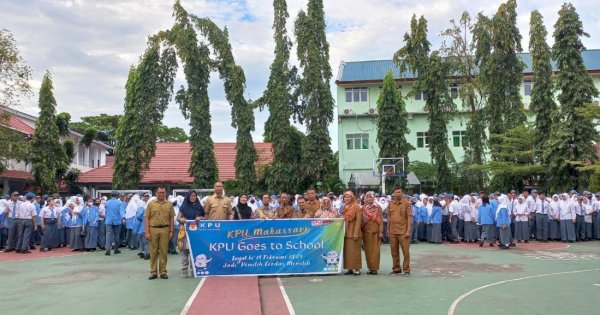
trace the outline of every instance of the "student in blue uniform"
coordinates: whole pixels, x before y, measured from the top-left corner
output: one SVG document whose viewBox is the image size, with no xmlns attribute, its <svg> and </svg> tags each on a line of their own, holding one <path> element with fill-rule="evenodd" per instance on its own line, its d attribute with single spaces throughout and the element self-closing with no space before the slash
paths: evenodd
<svg viewBox="0 0 600 315">
<path fill-rule="evenodd" d="M 410 237 L 411 237 L 410 243 L 413 244 L 417 244 L 418 242 L 418 237 L 419 219 L 418 212 L 421 204 L 422 204 L 418 199 L 418 197 L 413 197 L 411 200 L 412 215 L 413 217 L 412 228 Z"/>
<path fill-rule="evenodd" d="M 106 250 L 105 255 L 109 256 L 111 253 L 111 248 L 114 249 L 114 254 L 120 254 L 119 248 L 121 243 L 120 238 L 122 225 L 125 223 L 125 209 L 124 204 L 121 200 L 117 199 L 118 193 L 114 190 L 111 194 L 111 199 L 105 203 L 105 212 L 106 244 L 105 242 Z"/>
<path fill-rule="evenodd" d="M 418 240 L 421 241 L 427 241 L 427 236 L 426 223 L 428 219 L 427 209 L 428 203 L 428 199 L 426 195 L 421 195 L 420 197 L 422 202 L 421 206 L 419 208 L 417 213 L 418 219 Z"/>
<path fill-rule="evenodd" d="M 41 228 L 44 232 L 41 241 L 40 248 L 40 252 L 50 251 L 54 248 L 58 248 L 60 244 L 59 231 L 57 227 L 60 220 L 60 209 L 56 207 L 56 199 L 49 199 L 46 203 L 45 208 L 44 206 L 40 212 L 41 221 L 42 223 Z"/>
<path fill-rule="evenodd" d="M 136 211 L 134 226 L 134 231 L 137 236 L 140 252 L 138 255 L 141 258 L 148 260 L 150 259 L 149 250 L 149 245 L 148 240 L 145 239 L 145 210 L 148 203 L 143 203 Z"/>
<path fill-rule="evenodd" d="M 71 201 L 67 203 L 70 213 L 70 220 L 68 221 L 69 231 L 70 229 L 69 238 L 69 245 L 72 251 L 79 251 L 84 249 L 84 236 L 85 230 L 83 224 L 84 224 L 84 220 L 80 209 L 75 202 Z"/>
<path fill-rule="evenodd" d="M 496 214 L 496 225 L 499 230 L 499 234 L 500 243 L 499 247 L 502 249 L 510 249 L 511 238 L 510 221 L 510 216 L 507 201 L 508 203 L 507 197 L 503 195 L 499 199 L 498 203 L 498 208 Z"/>
<path fill-rule="evenodd" d="M 4 249 L 6 246 L 8 235 L 8 229 L 10 221 L 9 216 L 9 212 L 7 208 L 9 196 L 5 195 L 0 200 L 0 250 Z"/>
<path fill-rule="evenodd" d="M 494 247 L 494 238 L 495 240 L 494 229 L 491 227 L 495 225 L 495 211 L 493 205 L 492 205 L 488 196 L 483 196 L 480 208 L 478 214 L 478 221 L 482 227 L 482 231 L 479 243 L 479 246 L 482 247 L 486 239 L 490 247 Z"/>
<path fill-rule="evenodd" d="M 90 197 L 87 202 L 82 211 L 83 216 L 84 220 L 85 231 L 86 231 L 84 242 L 84 247 L 86 251 L 96 251 L 98 243 L 98 231 L 99 209 L 94 204 L 94 200 Z"/>
<path fill-rule="evenodd" d="M 431 235 L 429 239 L 430 242 L 436 244 L 442 244 L 442 207 L 439 202 L 437 197 L 429 199 L 433 204 L 431 210 L 431 214 L 428 219 L 431 223 L 432 227 L 431 228 Z"/>
<path fill-rule="evenodd" d="M 58 228 L 59 231 L 60 247 L 67 247 L 69 242 L 69 238 L 70 232 L 69 223 L 71 215 L 69 211 L 69 209 L 66 205 L 62 208 L 61 213 L 60 224 Z"/>
</svg>

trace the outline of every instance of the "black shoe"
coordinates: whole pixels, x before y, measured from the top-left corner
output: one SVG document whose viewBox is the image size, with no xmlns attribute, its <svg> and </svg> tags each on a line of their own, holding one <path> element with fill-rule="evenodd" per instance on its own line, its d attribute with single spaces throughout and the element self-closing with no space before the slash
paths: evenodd
<svg viewBox="0 0 600 315">
<path fill-rule="evenodd" d="M 160 277 L 162 279 L 168 279 L 168 278 L 167 274 L 161 274 Z"/>
<path fill-rule="evenodd" d="M 5 249 L 3 252 L 7 253 L 15 251 L 14 249 Z"/>
<path fill-rule="evenodd" d="M 150 260 L 150 256 L 151 255 L 147 254 L 144 256 L 144 260 Z"/>
<path fill-rule="evenodd" d="M 153 280 L 158 278 L 157 275 L 153 274 L 147 278 L 149 279 L 147 280 Z"/>
<path fill-rule="evenodd" d="M 487 246 L 492 247 L 494 247 L 494 245 L 495 244 L 491 243 Z"/>
<path fill-rule="evenodd" d="M 100 250 L 106 250 L 106 248 L 104 247 L 100 247 Z"/>
<path fill-rule="evenodd" d="M 138 253 L 137 256 L 142 257 L 145 255 L 142 253 Z"/>
<path fill-rule="evenodd" d="M 527 240 L 525 240 L 524 243 L 529 243 L 529 241 Z"/>
<path fill-rule="evenodd" d="M 391 275 L 397 275 L 402 273 L 402 271 L 394 271 L 393 269 L 393 271 L 388 274 Z"/>
<path fill-rule="evenodd" d="M 352 275 L 353 273 L 353 271 L 352 270 L 348 270 L 348 271 L 343 274 L 346 275 Z"/>
<path fill-rule="evenodd" d="M 46 252 L 46 249 L 42 248 L 41 247 L 39 251 L 42 252 Z"/>
<path fill-rule="evenodd" d="M 51 251 L 52 249 L 53 248 L 48 248 L 47 251 Z"/>
<path fill-rule="evenodd" d="M 116 250 L 115 249 L 114 254 L 119 254 L 122 252 L 120 250 Z"/>
<path fill-rule="evenodd" d="M 37 248 L 35 246 L 31 245 L 30 248 L 30 250 L 34 250 Z"/>
<path fill-rule="evenodd" d="M 516 247 L 516 244 L 514 243 L 510 243 L 509 246 L 512 247 Z M 525 243 L 528 243 L 528 241 L 525 241 Z"/>
<path fill-rule="evenodd" d="M 110 251 L 111 250 L 105 252 L 106 257 L 107 256 L 110 256 L 111 255 Z"/>
<path fill-rule="evenodd" d="M 484 242 L 482 241 L 479 242 L 479 247 L 483 247 Z"/>
<path fill-rule="evenodd" d="M 21 254 L 31 254 L 31 251 L 29 250 L 24 250 L 26 251 L 21 251 Z"/>
</svg>

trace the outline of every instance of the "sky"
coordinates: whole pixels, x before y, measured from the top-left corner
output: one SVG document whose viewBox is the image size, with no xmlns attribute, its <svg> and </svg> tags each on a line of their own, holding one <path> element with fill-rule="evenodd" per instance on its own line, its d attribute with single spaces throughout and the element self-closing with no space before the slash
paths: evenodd
<svg viewBox="0 0 600 315">
<path fill-rule="evenodd" d="M 0 27 L 11 31 L 16 39 L 23 58 L 33 71 L 31 83 L 34 93 L 31 98 L 22 100 L 19 110 L 38 116 L 37 100 L 42 78 L 47 69 L 52 75 L 59 112 L 70 112 L 73 121 L 78 121 L 80 117 L 101 114 L 122 114 L 125 94 L 124 87 L 130 66 L 136 64 L 145 49 L 148 36 L 171 27 L 173 23 L 172 8 L 174 1 L 164 0 L 1 0 L 0 5 Z M 408 31 L 412 14 L 423 15 L 428 20 L 429 36 L 433 49 L 438 49 L 443 41 L 438 34 L 448 27 L 450 19 L 458 19 L 465 9 L 473 16 L 480 12 L 491 16 L 503 1 L 443 0 L 324 0 L 327 39 L 330 45 L 330 64 L 334 75 L 331 82 L 332 92 L 335 98 L 335 79 L 341 61 L 352 61 L 390 59 L 401 46 L 404 33 Z M 234 56 L 238 64 L 244 69 L 247 80 L 246 98 L 255 99 L 261 96 L 267 84 L 274 47 L 272 26 L 273 14 L 272 2 L 264 0 L 181 0 L 187 11 L 200 17 L 208 17 L 219 26 L 228 28 Z M 214 142 L 234 142 L 236 131 L 231 125 L 231 111 L 217 73 L 212 73 L 209 88 L 210 108 L 212 119 L 212 137 Z M 552 45 L 552 32 L 563 0 L 518 0 L 518 23 L 523 39 L 523 50 L 528 51 L 530 11 L 536 10 L 541 12 L 549 32 L 548 41 Z M 597 0 L 572 1 L 580 16 L 585 30 L 592 37 L 582 39 L 588 49 L 600 48 L 600 12 L 597 8 Z M 172 101 L 165 114 L 164 124 L 189 130 L 188 122 L 183 117 L 177 105 Z M 288 34 L 294 42 L 293 23 L 299 11 L 306 8 L 307 0 L 288 0 Z M 256 129 L 252 136 L 256 142 L 261 142 L 268 111 L 255 110 Z M 333 152 L 337 150 L 337 121 L 335 118 L 330 128 Z M 175 89 L 184 84 L 181 66 L 175 84 Z M 296 65 L 295 46 L 292 52 L 292 63 Z"/>
</svg>

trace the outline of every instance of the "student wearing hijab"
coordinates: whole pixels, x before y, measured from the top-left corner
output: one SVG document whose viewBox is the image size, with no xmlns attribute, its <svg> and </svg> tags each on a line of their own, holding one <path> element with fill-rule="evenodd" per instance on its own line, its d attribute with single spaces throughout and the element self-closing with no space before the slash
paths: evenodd
<svg viewBox="0 0 600 315">
<path fill-rule="evenodd" d="M 431 233 L 429 237 L 429 242 L 436 244 L 442 244 L 442 207 L 439 202 L 437 197 L 430 197 L 429 205 L 431 203 L 431 211 L 428 219 L 430 223 L 431 228 L 430 229 Z M 429 214 L 429 207 L 428 212 Z"/>
<path fill-rule="evenodd" d="M 81 212 L 82 208 L 77 205 L 79 198 L 75 198 L 74 201 L 68 202 L 69 213 L 70 215 L 69 225 L 70 231 L 69 244 L 72 251 L 79 251 L 84 249 L 84 242 L 85 230 L 83 225 L 84 221 Z"/>
<path fill-rule="evenodd" d="M 194 191 L 190 191 L 187 195 L 179 208 L 179 212 L 177 218 L 182 227 L 178 234 L 177 241 L 177 245 L 180 250 L 181 271 L 184 278 L 189 278 L 188 270 L 190 269 L 190 252 L 188 246 L 186 231 L 184 227 L 187 220 L 199 220 L 203 219 L 205 215 L 205 211 L 200 202 L 197 193 Z"/>
<path fill-rule="evenodd" d="M 383 237 L 383 233 L 382 210 L 380 206 L 375 203 L 375 196 L 374 192 L 368 192 L 364 199 L 365 203 L 362 209 L 362 235 L 364 248 L 369 275 L 377 275 L 380 265 L 380 242 Z"/>
<path fill-rule="evenodd" d="M 560 239 L 559 215 L 560 211 L 560 200 L 558 195 L 554 194 L 550 203 L 548 213 L 549 218 L 548 219 L 548 233 L 549 231 L 548 238 L 554 241 L 559 241 Z"/>
<path fill-rule="evenodd" d="M 149 243 L 145 236 L 145 211 L 148 204 L 158 198 L 153 197 L 148 200 L 140 203 L 140 207 L 136 210 L 136 221 L 134 225 L 134 229 L 137 236 L 140 249 L 140 253 L 137 253 L 139 257 L 145 260 L 150 260 L 149 247 Z"/>
<path fill-rule="evenodd" d="M 591 204 L 588 200 L 588 198 L 584 198 L 583 201 L 584 208 L 585 212 L 584 218 L 585 228 L 585 236 L 581 237 L 583 241 L 592 241 L 593 223 L 592 217 L 593 209 Z"/>
<path fill-rule="evenodd" d="M 357 276 L 361 274 L 362 265 L 361 248 L 361 242 L 360 238 L 362 237 L 361 229 L 362 211 L 352 191 L 347 191 L 344 195 L 344 204 L 343 213 L 345 220 L 346 226 L 344 242 L 343 264 L 344 269 L 348 269 L 346 275 L 353 275 Z"/>
<path fill-rule="evenodd" d="M 499 199 L 499 203 L 498 208 L 496 214 L 496 226 L 498 227 L 500 235 L 500 243 L 499 247 L 502 249 L 510 249 L 511 238 L 510 223 L 510 218 L 508 206 L 508 198 L 503 194 Z"/>
<path fill-rule="evenodd" d="M 253 215 L 253 211 L 252 209 L 248 204 L 248 195 L 244 193 L 239 196 L 239 197 L 237 205 L 233 208 L 233 220 L 245 220 L 252 219 Z"/>
<path fill-rule="evenodd" d="M 462 212 L 463 218 L 463 241 L 467 243 L 471 243 L 475 242 L 476 238 L 475 231 L 475 222 L 474 216 L 476 204 L 474 198 L 469 195 L 464 195 L 461 201 L 463 206 Z"/>
<path fill-rule="evenodd" d="M 482 227 L 482 231 L 479 244 L 479 247 L 482 247 L 485 241 L 487 240 L 489 247 L 493 247 L 495 239 L 494 229 L 492 227 L 495 223 L 495 212 L 493 206 L 490 202 L 490 198 L 487 196 L 483 196 L 481 204 L 478 215 L 478 221 Z"/>
<path fill-rule="evenodd" d="M 529 215 L 528 206 L 524 198 L 521 194 L 518 198 L 513 210 L 515 218 L 515 238 L 519 244 L 523 241 L 528 244 L 529 238 Z"/>
<path fill-rule="evenodd" d="M 559 208 L 560 232 L 562 241 L 571 243 L 576 240 L 575 227 L 575 218 L 577 206 L 577 202 L 574 202 L 569 195 L 565 193 L 561 195 L 561 199 Z"/>
<path fill-rule="evenodd" d="M 135 222 L 135 217 L 139 202 L 141 200 L 139 194 L 134 194 L 131 198 L 125 210 L 126 228 L 126 232 L 125 241 L 130 250 L 134 250 L 138 248 L 137 238 L 133 232 L 133 226 Z"/>
<path fill-rule="evenodd" d="M 98 226 L 99 212 L 98 208 L 94 204 L 94 200 L 91 198 L 89 198 L 86 205 L 83 207 L 82 214 L 84 220 L 84 224 L 86 233 L 85 234 L 84 247 L 86 251 L 96 251 L 98 243 Z"/>
<path fill-rule="evenodd" d="M 41 224 L 41 228 L 44 232 L 41 240 L 40 251 L 41 252 L 49 251 L 55 248 L 59 247 L 59 242 L 60 242 L 58 229 L 57 228 L 57 224 L 60 220 L 60 209 L 55 208 L 56 200 L 54 199 L 49 199 L 44 207 L 40 210 Z"/>
</svg>

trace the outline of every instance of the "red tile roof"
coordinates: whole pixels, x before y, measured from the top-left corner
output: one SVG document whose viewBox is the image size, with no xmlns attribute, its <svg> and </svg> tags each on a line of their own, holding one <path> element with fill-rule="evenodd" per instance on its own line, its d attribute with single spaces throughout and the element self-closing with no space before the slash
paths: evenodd
<svg viewBox="0 0 600 315">
<path fill-rule="evenodd" d="M 192 183 L 194 178 L 189 175 L 188 171 L 191 161 L 191 147 L 189 143 L 157 143 L 156 152 L 155 156 L 151 161 L 149 169 L 143 176 L 140 184 L 149 184 L 166 183 L 179 184 Z M 236 143 L 215 143 L 214 148 L 219 171 L 219 179 L 223 181 L 233 179 L 235 179 L 235 169 Z M 103 166 L 84 173 L 80 176 L 78 182 L 81 184 L 108 184 L 112 183 L 113 171 L 113 162 L 108 163 Z M 254 143 L 259 157 L 258 164 L 267 164 L 271 163 L 273 158 L 272 151 L 272 147 L 270 143 Z"/>
<path fill-rule="evenodd" d="M 6 178 L 16 180 L 22 180 L 24 181 L 29 180 L 33 180 L 33 176 L 31 173 L 23 171 L 7 170 L 1 173 L 0 174 L 0 178 Z"/>
<path fill-rule="evenodd" d="M 27 135 L 33 135 L 35 131 L 35 129 L 25 123 L 16 116 L 11 114 L 9 117 L 8 123 L 6 124 L 1 124 L 11 129 L 18 131 Z M 0 114 L 2 114 L 2 111 L 0 111 Z"/>
</svg>

